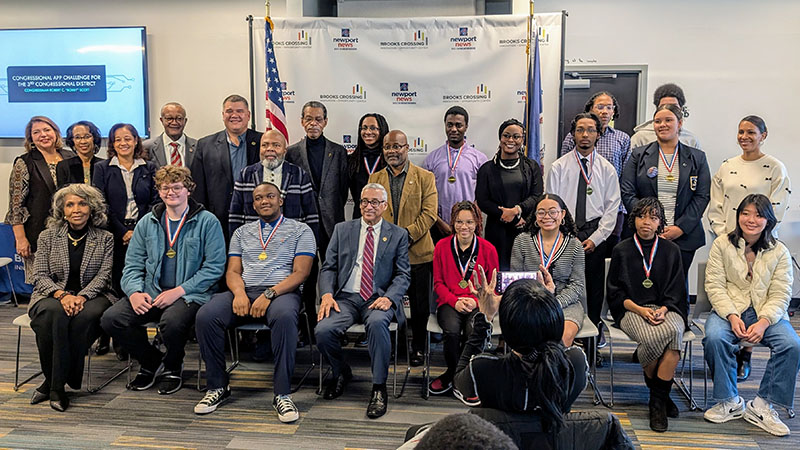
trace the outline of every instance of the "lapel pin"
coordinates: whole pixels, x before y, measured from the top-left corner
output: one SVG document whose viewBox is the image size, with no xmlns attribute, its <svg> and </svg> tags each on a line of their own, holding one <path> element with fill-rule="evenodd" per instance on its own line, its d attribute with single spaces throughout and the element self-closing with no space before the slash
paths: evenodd
<svg viewBox="0 0 800 450">
<path fill-rule="evenodd" d="M 384 236 L 382 239 L 383 242 L 386 242 L 388 240 L 387 237 Z"/>
<path fill-rule="evenodd" d="M 256 145 L 256 143 L 257 142 L 253 141 L 249 144 L 252 145 Z"/>
<path fill-rule="evenodd" d="M 330 153 L 329 151 L 328 157 L 331 157 L 332 155 L 331 151 Z"/>
</svg>

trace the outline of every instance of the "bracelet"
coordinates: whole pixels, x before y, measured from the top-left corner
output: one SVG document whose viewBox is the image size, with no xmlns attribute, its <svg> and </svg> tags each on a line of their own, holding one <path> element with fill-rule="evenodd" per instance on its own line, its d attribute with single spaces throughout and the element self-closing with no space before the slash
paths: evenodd
<svg viewBox="0 0 800 450">
<path fill-rule="evenodd" d="M 61 301 L 64 297 L 68 295 L 69 293 L 69 292 L 65 290 L 61 292 L 63 293 L 57 297 L 56 300 Z"/>
</svg>

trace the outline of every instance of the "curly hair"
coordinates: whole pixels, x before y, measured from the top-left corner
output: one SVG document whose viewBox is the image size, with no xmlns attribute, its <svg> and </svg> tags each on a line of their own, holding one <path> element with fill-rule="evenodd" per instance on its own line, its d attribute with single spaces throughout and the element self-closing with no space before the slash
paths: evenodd
<svg viewBox="0 0 800 450">
<path fill-rule="evenodd" d="M 109 160 L 117 155 L 114 145 L 116 134 L 120 129 L 127 129 L 133 136 L 136 142 L 133 154 L 133 158 L 145 158 L 145 153 L 141 139 L 136 129 L 132 124 L 122 123 L 118 123 L 113 125 L 109 132 L 108 137 L 107 152 Z"/>
<path fill-rule="evenodd" d="M 662 203 L 655 197 L 644 197 L 637 201 L 628 216 L 628 225 L 632 231 L 636 232 L 635 221 L 636 217 L 641 218 L 647 215 L 659 218 L 659 224 L 656 230 L 657 235 L 662 233 L 665 227 L 666 222 L 664 209 Z"/>
<path fill-rule="evenodd" d="M 560 232 L 567 236 L 576 236 L 577 234 L 573 218 L 567 206 L 562 198 L 555 194 L 549 193 L 545 193 L 536 199 L 535 205 L 538 207 L 539 203 L 546 199 L 556 201 L 561 209 L 566 212 L 563 220 L 559 227 Z M 526 219 L 526 224 L 523 230 L 530 233 L 534 239 L 540 230 L 540 228 L 536 222 L 536 212 L 537 208 L 534 208 Z"/>
<path fill-rule="evenodd" d="M 578 121 L 582 119 L 589 119 L 594 120 L 597 131 L 596 138 L 598 138 L 602 130 L 602 124 L 600 118 L 595 114 L 591 112 L 584 112 L 582 113 L 578 113 L 571 122 L 570 127 L 570 132 L 574 137 L 577 124 Z"/>
<path fill-rule="evenodd" d="M 94 145 L 94 153 L 96 154 L 100 150 L 102 139 L 100 130 L 95 124 L 90 121 L 83 120 L 75 123 L 69 126 L 66 133 L 66 145 L 75 150 L 74 135 L 74 128 L 77 126 L 83 126 L 87 128 L 92 136 Z"/>
<path fill-rule="evenodd" d="M 32 139 L 32 128 L 33 124 L 38 122 L 47 124 L 54 130 L 56 137 L 54 146 L 57 151 L 63 148 L 64 144 L 61 134 L 60 129 L 53 120 L 45 116 L 33 116 L 26 125 L 25 130 L 25 137 L 23 146 L 27 152 L 31 152 L 36 147 Z"/>
<path fill-rule="evenodd" d="M 163 185 L 181 182 L 191 194 L 195 190 L 196 184 L 193 180 L 190 170 L 183 166 L 178 166 L 166 165 L 157 170 L 154 176 L 154 184 L 156 189 L 158 189 Z"/>
<path fill-rule="evenodd" d="M 654 91 L 653 98 L 654 106 L 658 107 L 662 99 L 666 97 L 672 97 L 677 100 L 680 108 L 685 107 L 686 99 L 683 90 L 677 85 L 673 83 L 667 83 L 660 86 Z"/>
<path fill-rule="evenodd" d="M 450 224 L 453 230 L 455 230 L 455 222 L 459 212 L 462 211 L 470 211 L 476 224 L 475 235 L 481 237 L 483 236 L 483 231 L 482 216 L 480 211 L 475 202 L 467 201 L 461 201 L 454 204 L 451 210 Z"/>
<path fill-rule="evenodd" d="M 102 228 L 107 224 L 106 203 L 103 194 L 96 188 L 90 185 L 79 183 L 74 183 L 66 186 L 60 189 L 54 194 L 52 203 L 51 214 L 48 218 L 46 224 L 48 228 L 56 228 L 60 227 L 67 222 L 64 215 L 64 209 L 67 195 L 74 195 L 80 197 L 88 203 L 90 210 L 89 224 L 95 227 Z"/>
<path fill-rule="evenodd" d="M 618 102 L 614 95 L 607 91 L 601 91 L 592 95 L 584 105 L 584 112 L 590 112 L 597 98 L 604 95 L 610 97 L 612 101 L 614 109 L 614 112 L 612 116 L 612 121 L 618 118 L 620 114 L 620 110 Z"/>
</svg>

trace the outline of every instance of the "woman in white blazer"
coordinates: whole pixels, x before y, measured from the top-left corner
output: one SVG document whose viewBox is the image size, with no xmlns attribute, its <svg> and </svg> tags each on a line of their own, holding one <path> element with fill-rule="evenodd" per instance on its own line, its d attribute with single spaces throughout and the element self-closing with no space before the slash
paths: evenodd
<svg viewBox="0 0 800 450">
<path fill-rule="evenodd" d="M 780 419 L 772 404 L 792 409 L 797 375 L 800 365 L 800 338 L 789 323 L 787 310 L 790 301 L 793 278 L 790 253 L 786 246 L 775 239 L 772 233 L 777 221 L 769 198 L 762 194 L 752 194 L 745 197 L 737 208 L 735 229 L 729 233 L 718 237 L 712 245 L 707 265 L 705 287 L 713 309 L 705 328 L 706 336 L 703 340 L 706 359 L 714 379 L 713 397 L 718 403 L 704 413 L 704 418 L 710 422 L 721 423 L 742 417 L 775 436 L 789 436 L 789 429 Z M 763 344 L 772 350 L 756 398 L 745 403 L 737 393 L 735 353 L 741 343 L 748 345 Z"/>
</svg>

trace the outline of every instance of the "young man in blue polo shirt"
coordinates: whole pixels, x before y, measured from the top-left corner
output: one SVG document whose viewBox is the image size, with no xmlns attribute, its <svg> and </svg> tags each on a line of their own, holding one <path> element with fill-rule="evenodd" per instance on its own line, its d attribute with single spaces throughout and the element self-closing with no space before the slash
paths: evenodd
<svg viewBox="0 0 800 450">
<path fill-rule="evenodd" d="M 201 352 L 206 363 L 207 393 L 194 409 L 196 414 L 207 414 L 212 412 L 231 395 L 225 364 L 225 335 L 228 328 L 250 322 L 262 322 L 267 324 L 271 331 L 272 350 L 275 358 L 273 405 L 281 422 L 290 423 L 299 419 L 299 413 L 290 396 L 298 334 L 297 321 L 300 308 L 300 286 L 309 275 L 316 250 L 314 234 L 308 225 L 283 216 L 280 209 L 283 203 L 279 186 L 264 181 L 253 190 L 253 205 L 260 219 L 237 228 L 231 238 L 226 281 L 229 291 L 217 294 L 197 313 L 196 330 Z"/>
</svg>

